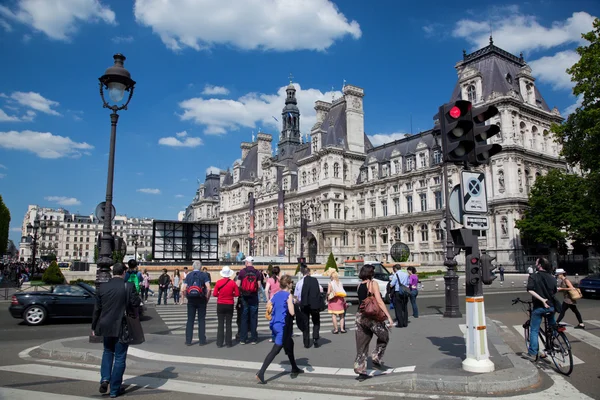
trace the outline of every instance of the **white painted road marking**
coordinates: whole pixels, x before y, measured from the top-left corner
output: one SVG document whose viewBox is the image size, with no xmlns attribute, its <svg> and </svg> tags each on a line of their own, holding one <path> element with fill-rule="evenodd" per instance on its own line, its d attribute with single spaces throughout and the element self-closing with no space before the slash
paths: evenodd
<svg viewBox="0 0 600 400">
<path fill-rule="evenodd" d="M 153 377 L 124 375 L 124 385 L 132 385 L 167 391 L 196 394 L 200 393 L 205 396 L 218 396 L 226 398 L 254 399 L 259 400 L 279 400 L 283 397 L 281 390 L 272 390 L 256 387 L 245 387 L 241 390 L 240 386 L 210 384 L 193 382 L 171 379 L 167 380 Z M 0 371 L 60 378 L 66 378 L 97 383 L 99 379 L 99 373 L 95 371 L 79 369 L 75 369 L 53 366 L 30 364 L 21 364 L 0 367 Z M 285 397 L 298 400 L 333 400 L 356 399 L 368 399 L 373 397 L 358 397 L 345 395 L 325 394 L 310 392 L 302 392 L 285 390 Z"/>
<path fill-rule="evenodd" d="M 68 395 L 28 390 L 16 389 L 8 388 L 4 387 L 0 387 L 0 399 L 21 400 L 26 400 L 39 399 L 41 398 L 45 400 L 85 400 L 92 399 L 92 397 L 87 397 Z"/>
</svg>

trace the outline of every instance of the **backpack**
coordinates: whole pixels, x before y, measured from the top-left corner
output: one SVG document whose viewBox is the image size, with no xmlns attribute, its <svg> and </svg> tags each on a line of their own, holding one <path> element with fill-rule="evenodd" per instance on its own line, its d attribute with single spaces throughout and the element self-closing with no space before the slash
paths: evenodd
<svg viewBox="0 0 600 400">
<path fill-rule="evenodd" d="M 258 282 L 257 271 L 254 269 L 250 270 L 246 268 L 246 274 L 242 280 L 240 288 L 242 293 L 242 295 L 246 296 L 258 293 Z"/>
<path fill-rule="evenodd" d="M 139 286 L 139 280 L 138 273 L 134 271 L 135 272 L 130 272 L 129 275 L 127 282 L 130 282 L 134 284 L 137 293 L 141 292 L 140 291 Z"/>
<path fill-rule="evenodd" d="M 195 271 L 185 279 L 191 278 L 191 284 L 187 286 L 186 292 L 187 298 L 197 298 L 206 297 L 206 288 L 205 284 L 206 282 L 202 279 L 202 275 L 199 271 Z"/>
</svg>

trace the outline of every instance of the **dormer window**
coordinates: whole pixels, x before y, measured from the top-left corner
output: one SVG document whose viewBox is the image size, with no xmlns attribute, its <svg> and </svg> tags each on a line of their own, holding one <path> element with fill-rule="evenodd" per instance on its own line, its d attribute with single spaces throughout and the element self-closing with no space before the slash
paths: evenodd
<svg viewBox="0 0 600 400">
<path fill-rule="evenodd" d="M 475 103 L 477 98 L 477 95 L 475 85 L 469 85 L 467 88 L 467 98 L 469 102 Z"/>
<path fill-rule="evenodd" d="M 510 73 L 507 73 L 505 77 L 506 80 L 508 84 L 512 84 L 513 82 L 513 81 L 512 77 Z"/>
</svg>

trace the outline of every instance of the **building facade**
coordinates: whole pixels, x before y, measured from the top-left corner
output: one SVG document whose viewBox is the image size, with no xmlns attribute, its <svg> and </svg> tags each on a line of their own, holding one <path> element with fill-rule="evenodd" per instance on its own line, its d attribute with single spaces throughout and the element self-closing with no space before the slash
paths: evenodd
<svg viewBox="0 0 600 400">
<path fill-rule="evenodd" d="M 93 215 L 81 215 L 73 214 L 63 208 L 55 209 L 29 205 L 22 224 L 22 235 L 19 259 L 25 262 L 32 260 L 33 240 L 33 232 L 29 226 L 37 219 L 46 224 L 46 229 L 43 235 L 41 229 L 38 230 L 38 241 L 36 253 L 36 259 L 53 252 L 59 261 L 70 261 L 79 260 L 94 263 L 94 248 L 98 235 L 103 230 L 103 223 Z M 153 220 L 144 218 L 130 218 L 126 216 L 116 215 L 112 223 L 113 234 L 122 237 L 127 245 L 127 258 L 135 258 L 135 243 L 137 240 L 137 258 L 142 259 L 152 251 L 152 238 Z"/>
<path fill-rule="evenodd" d="M 364 130 L 363 88 L 345 84 L 342 97 L 331 102 L 316 101 L 317 122 L 310 130 L 310 141 L 303 141 L 300 132 L 300 114 L 295 96 L 295 86 L 290 82 L 282 115 L 282 128 L 277 145 L 276 156 L 272 155 L 272 135 L 258 133 L 256 141 L 241 144 L 241 158 L 218 176 L 210 174 L 186 212 L 186 220 L 215 220 L 219 222 L 220 250 L 223 257 L 233 257 L 240 252 L 262 256 L 299 256 L 302 250 L 309 262 L 324 262 L 331 251 L 340 260 L 357 257 L 391 261 L 389 253 L 392 244 L 399 241 L 409 245 L 412 260 L 426 266 L 442 266 L 445 252 L 443 221 L 444 198 L 441 146 L 429 130 L 374 148 Z M 546 174 L 551 168 L 567 168 L 558 146 L 548 134 L 551 124 L 563 121 L 558 110 L 549 108 L 535 84 L 531 69 L 524 60 L 495 46 L 491 38 L 489 46 L 464 56 L 456 65 L 458 80 L 449 101 L 462 99 L 471 101 L 476 106 L 495 105 L 500 113 L 490 121 L 500 126 L 500 133 L 489 140 L 503 145 L 503 151 L 492 158 L 489 165 L 480 168 L 486 175 L 490 230 L 479 232 L 481 247 L 496 253 L 499 264 L 521 268 L 524 251 L 515 223 L 524 213 L 530 189 L 538 176 Z M 449 166 L 449 188 L 460 182 L 460 169 Z M 301 212 L 309 218 L 304 244 L 300 240 Z"/>
</svg>

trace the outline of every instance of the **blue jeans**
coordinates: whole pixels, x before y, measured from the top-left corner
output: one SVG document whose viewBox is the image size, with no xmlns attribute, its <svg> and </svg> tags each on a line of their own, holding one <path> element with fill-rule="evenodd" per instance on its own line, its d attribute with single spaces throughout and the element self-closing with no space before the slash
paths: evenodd
<svg viewBox="0 0 600 400">
<path fill-rule="evenodd" d="M 257 342 L 258 340 L 257 328 L 258 322 L 258 299 L 252 299 L 250 304 L 248 301 L 248 298 L 244 296 L 241 296 L 242 312 L 242 316 L 240 334 L 240 342 L 246 342 L 248 339 L 248 334 L 250 330 L 250 342 Z"/>
<path fill-rule="evenodd" d="M 265 290 L 259 282 L 259 293 L 260 299 L 261 301 L 266 303 L 267 301 L 267 297 L 265 291 Z"/>
<path fill-rule="evenodd" d="M 541 325 L 543 316 L 547 314 L 547 318 L 549 318 L 549 323 L 552 327 L 556 325 L 555 314 L 554 307 L 548 308 L 538 308 L 534 309 L 531 315 L 530 324 L 530 343 L 528 353 L 533 356 L 537 356 L 539 352 L 539 337 L 540 325 Z"/>
<path fill-rule="evenodd" d="M 413 317 L 418 318 L 419 315 L 416 300 L 417 295 L 418 297 L 418 290 L 414 289 L 410 291 L 410 300 L 412 307 Z"/>
<path fill-rule="evenodd" d="M 169 288 L 159 288 L 158 295 L 158 305 L 162 304 L 161 303 L 161 300 L 164 296 L 164 304 L 167 305 L 168 289 Z"/>
<path fill-rule="evenodd" d="M 128 346 L 129 345 L 120 343 L 117 337 L 104 337 L 104 350 L 101 365 L 101 382 L 106 381 L 110 383 L 110 395 L 118 395 L 120 390 L 126 366 L 126 361 Z"/>
<path fill-rule="evenodd" d="M 174 288 L 173 291 L 173 299 L 175 303 L 179 303 L 180 299 L 180 288 Z M 165 299 L 165 303 L 166 305 L 166 301 Z"/>
</svg>

